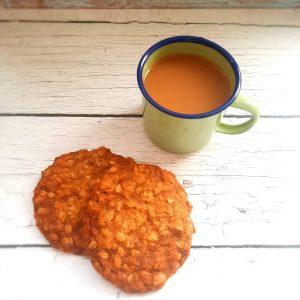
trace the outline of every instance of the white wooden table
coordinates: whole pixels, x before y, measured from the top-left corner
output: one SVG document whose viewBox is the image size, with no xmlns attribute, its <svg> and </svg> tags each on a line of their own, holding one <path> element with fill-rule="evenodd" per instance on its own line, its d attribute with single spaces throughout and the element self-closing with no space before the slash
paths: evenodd
<svg viewBox="0 0 300 300">
<path fill-rule="evenodd" d="M 147 299 L 299 299 L 300 253 L 299 141 L 300 119 L 299 73 L 300 67 L 300 10 L 268 10 L 227 9 L 223 10 L 102 10 L 24 10 L 0 11 L 0 134 L 0 299 L 129 299 L 142 297 Z M 32 203 L 32 191 L 43 169 L 59 154 L 83 148 L 93 148 L 104 145 L 125 156 L 131 156 L 137 160 L 157 164 L 174 172 L 186 188 L 194 207 L 192 216 L 197 228 L 190 256 L 185 265 L 167 283 L 160 291 L 140 296 L 126 294 L 103 280 L 92 268 L 88 260 L 74 255 L 61 253 L 51 248 L 35 226 Z M 141 55 L 152 43 L 169 36 L 182 34 L 204 36 L 221 44 L 233 54 L 240 65 L 243 76 L 242 93 L 260 102 L 262 116 L 256 127 L 249 132 L 238 136 L 215 135 L 211 143 L 201 152 L 184 156 L 166 153 L 151 144 L 143 131 L 141 117 L 141 98 L 136 81 L 136 66 Z M 238 111 L 228 110 L 227 122 L 240 122 L 246 117 Z"/>
</svg>

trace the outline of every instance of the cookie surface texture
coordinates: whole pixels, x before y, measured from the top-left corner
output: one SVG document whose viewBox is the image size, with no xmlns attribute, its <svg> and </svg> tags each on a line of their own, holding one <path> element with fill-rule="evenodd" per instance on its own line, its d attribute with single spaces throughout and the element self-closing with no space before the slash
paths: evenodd
<svg viewBox="0 0 300 300">
<path fill-rule="evenodd" d="M 118 166 L 102 174 L 100 181 L 94 188 L 93 195 L 87 206 L 86 212 L 88 216 L 85 225 L 85 229 L 89 234 L 90 239 L 86 241 L 86 253 L 91 259 L 94 268 L 113 284 L 128 292 L 145 292 L 161 288 L 165 282 L 184 262 L 189 255 L 194 227 L 190 218 L 191 206 L 187 199 L 187 195 L 172 173 L 155 166 L 147 164 L 134 164 L 122 168 Z"/>
<path fill-rule="evenodd" d="M 52 246 L 66 252 L 72 252 L 78 254 L 84 253 L 81 241 L 84 237 L 79 232 L 82 226 L 82 220 L 84 216 L 84 209 L 91 195 L 92 188 L 101 174 L 106 170 L 112 168 L 120 160 L 126 160 L 125 158 L 111 153 L 109 149 L 102 147 L 91 151 L 85 150 L 81 150 L 63 155 L 55 159 L 53 164 L 42 172 L 42 176 L 35 189 L 33 198 L 34 206 L 34 212 L 37 226 Z"/>
</svg>

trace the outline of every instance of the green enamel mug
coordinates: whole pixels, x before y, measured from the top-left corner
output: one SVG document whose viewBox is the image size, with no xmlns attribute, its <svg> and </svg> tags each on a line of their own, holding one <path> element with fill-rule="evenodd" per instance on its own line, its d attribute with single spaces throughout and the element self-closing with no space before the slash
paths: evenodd
<svg viewBox="0 0 300 300">
<path fill-rule="evenodd" d="M 248 130 L 256 123 L 259 118 L 259 109 L 257 105 L 249 99 L 239 95 L 241 84 L 241 74 L 237 63 L 230 53 L 216 43 L 201 37 L 189 36 L 175 36 L 163 40 L 150 47 L 143 55 L 138 65 L 137 72 L 137 80 L 144 99 L 143 122 L 146 133 L 155 144 L 166 151 L 178 153 L 189 153 L 200 149 L 208 143 L 214 131 L 227 134 L 239 134 Z M 195 54 L 206 58 L 218 65 L 230 81 L 231 95 L 227 101 L 219 107 L 211 111 L 199 114 L 184 114 L 172 111 L 162 106 L 151 98 L 144 86 L 143 81 L 147 73 L 155 62 L 169 55 L 178 53 Z M 236 125 L 227 124 L 222 121 L 222 117 L 225 111 L 229 106 L 243 110 L 251 114 L 251 118 L 243 123 Z"/>
</svg>

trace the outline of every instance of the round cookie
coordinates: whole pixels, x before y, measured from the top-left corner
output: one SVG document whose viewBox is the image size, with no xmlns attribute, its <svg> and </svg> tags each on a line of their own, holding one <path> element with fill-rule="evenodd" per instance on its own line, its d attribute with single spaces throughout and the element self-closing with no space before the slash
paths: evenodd
<svg viewBox="0 0 300 300">
<path fill-rule="evenodd" d="M 102 174 L 100 181 L 94 188 L 93 195 L 86 208 L 85 231 L 91 233 L 87 235 L 86 254 L 91 258 L 94 268 L 113 284 L 128 292 L 145 292 L 161 288 L 169 277 L 183 264 L 190 252 L 192 234 L 194 233 L 194 227 L 190 218 L 191 206 L 187 199 L 187 195 L 173 174 L 156 166 L 145 164 L 138 164 L 123 167 L 119 166 Z"/>
<path fill-rule="evenodd" d="M 79 231 L 81 230 L 83 218 L 85 214 L 84 209 L 91 195 L 92 188 L 96 183 L 101 174 L 106 170 L 113 169 L 116 164 L 121 163 L 132 163 L 132 160 L 111 153 L 109 149 L 102 147 L 91 151 L 85 150 L 81 150 L 63 155 L 55 159 L 54 163 L 42 172 L 42 176 L 35 189 L 33 198 L 35 218 L 37 226 L 53 247 L 60 249 L 66 252 L 72 252 L 81 255 L 84 251 L 81 240 L 85 238 Z"/>
</svg>

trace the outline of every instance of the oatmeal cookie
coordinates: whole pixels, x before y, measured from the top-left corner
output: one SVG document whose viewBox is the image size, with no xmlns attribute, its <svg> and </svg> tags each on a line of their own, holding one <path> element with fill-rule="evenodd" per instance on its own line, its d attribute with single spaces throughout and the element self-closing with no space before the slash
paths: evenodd
<svg viewBox="0 0 300 300">
<path fill-rule="evenodd" d="M 194 227 L 190 218 L 191 206 L 187 199 L 187 195 L 172 173 L 155 166 L 147 164 L 134 164 L 124 167 L 116 166 L 101 175 L 100 180 L 94 187 L 93 194 L 86 207 L 85 232 L 91 232 L 85 235 L 89 238 L 86 242 L 86 253 L 91 259 L 94 268 L 113 284 L 128 292 L 145 292 L 161 288 L 169 277 L 181 266 L 189 255 Z"/>
<path fill-rule="evenodd" d="M 102 173 L 106 170 L 113 169 L 116 164 L 121 163 L 131 163 L 132 159 L 127 159 L 111 153 L 109 149 L 101 147 L 91 151 L 85 150 L 81 150 L 63 155 L 55 159 L 54 163 L 42 172 L 42 176 L 35 189 L 33 198 L 35 218 L 37 226 L 50 243 L 52 247 L 60 249 L 66 252 L 72 252 L 78 254 L 84 253 L 81 241 L 84 237 L 80 232 L 84 213 L 84 209 L 91 195 L 92 188 Z"/>
</svg>

